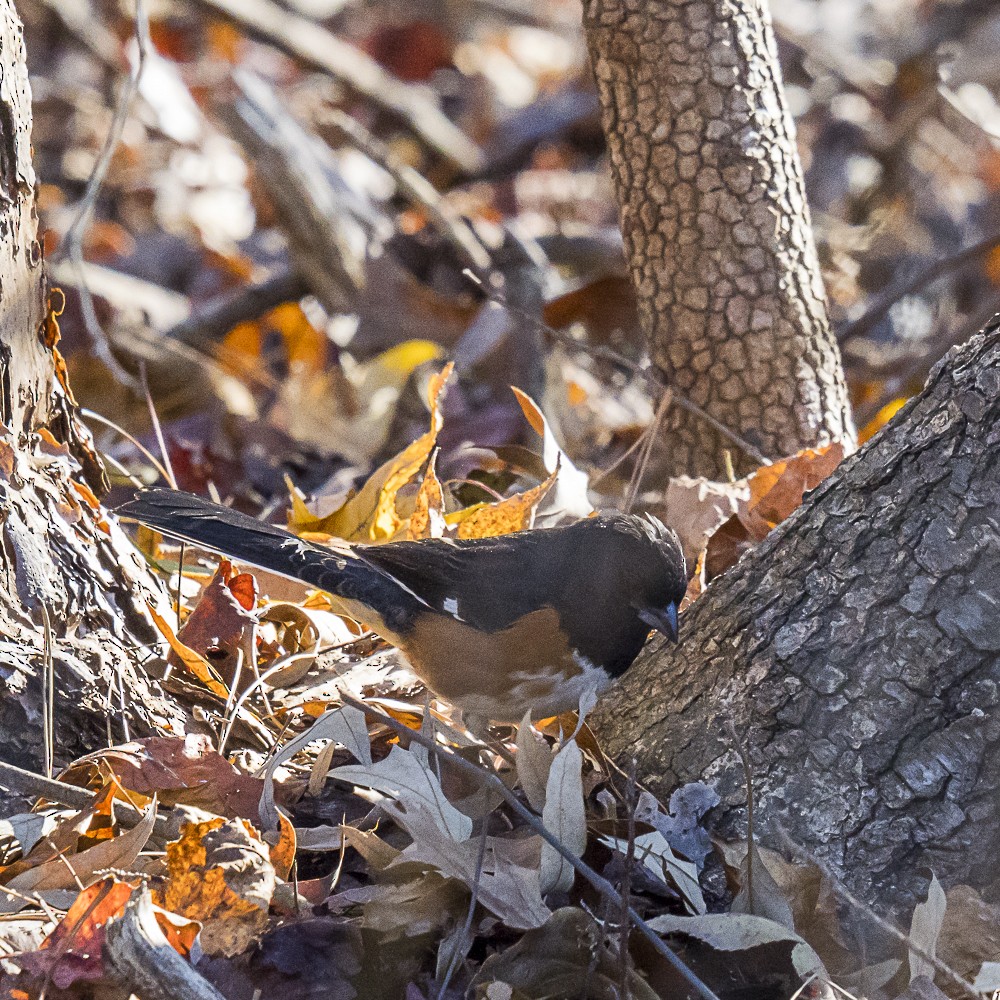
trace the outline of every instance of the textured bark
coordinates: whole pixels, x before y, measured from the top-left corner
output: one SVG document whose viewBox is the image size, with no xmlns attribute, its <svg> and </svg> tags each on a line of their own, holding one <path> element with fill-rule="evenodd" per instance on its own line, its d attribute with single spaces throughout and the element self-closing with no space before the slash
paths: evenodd
<svg viewBox="0 0 1000 1000">
<path fill-rule="evenodd" d="M 952 353 L 933 371 L 925 389 L 894 421 L 809 497 L 801 509 L 708 590 L 682 618 L 679 647 L 651 646 L 603 702 L 594 724 L 609 752 L 637 754 L 641 777 L 662 792 L 694 778 L 711 781 L 723 797 L 715 819 L 722 836 L 745 835 L 745 779 L 726 726 L 731 720 L 752 759 L 758 835 L 772 833 L 778 819 L 792 837 L 840 870 L 850 885 L 881 906 L 913 904 L 931 867 L 945 883 L 968 882 L 992 899 L 1000 898 L 1000 880 L 994 866 L 982 864 L 1000 851 L 997 805 L 1000 788 L 1000 337 L 1000 316 L 979 335 Z"/>
<path fill-rule="evenodd" d="M 35 177 L 30 156 L 30 97 L 21 28 L 12 0 L 0 0 L 0 381 L 0 637 L 0 725 L 4 760 L 36 768 L 41 756 L 42 668 L 50 652 L 56 668 L 55 741 L 62 760 L 107 742 L 179 720 L 177 710 L 158 692 L 137 665 L 143 647 L 156 637 L 145 615 L 145 601 L 162 602 L 161 591 L 119 528 L 107 519 L 84 484 L 84 468 L 93 481 L 102 473 L 69 391 L 57 374 L 54 328 L 47 321 L 47 291 L 34 202 Z M 46 643 L 44 619 L 51 625 L 51 645 Z"/>
<path fill-rule="evenodd" d="M 674 388 L 769 457 L 782 457 L 831 440 L 854 440 L 838 350 L 830 331 L 791 119 L 786 108 L 770 20 L 763 0 L 584 0 L 585 27 L 603 112 L 626 249 L 652 357 Z M 731 443 L 698 416 L 674 406 L 664 428 L 670 474 L 703 474 L 720 478 Z M 748 472 L 753 462 L 734 453 L 736 466 Z"/>
</svg>

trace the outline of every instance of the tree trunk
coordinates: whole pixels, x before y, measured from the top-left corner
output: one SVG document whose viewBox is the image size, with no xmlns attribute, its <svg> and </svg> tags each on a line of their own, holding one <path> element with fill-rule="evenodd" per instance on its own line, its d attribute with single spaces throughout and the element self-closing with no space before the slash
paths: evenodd
<svg viewBox="0 0 1000 1000">
<path fill-rule="evenodd" d="M 637 755 L 640 775 L 661 793 L 695 778 L 710 781 L 723 798 L 715 816 L 721 836 L 746 836 L 744 775 L 726 725 L 731 722 L 752 760 L 757 836 L 771 834 L 778 819 L 793 838 L 841 871 L 847 883 L 877 905 L 912 905 L 926 883 L 926 865 L 946 883 L 968 882 L 991 899 L 1000 898 L 1000 880 L 990 864 L 1000 847 L 996 818 L 1000 776 L 1000 386 L 1000 316 L 979 335 L 947 356 L 933 371 L 925 389 L 877 436 L 810 496 L 802 508 L 712 586 L 682 618 L 679 646 L 652 645 L 602 703 L 593 723 L 609 753 Z"/>
<path fill-rule="evenodd" d="M 145 612 L 146 601 L 163 602 L 162 590 L 147 573 L 146 565 L 111 518 L 107 518 L 85 483 L 84 469 L 94 482 L 104 474 L 77 413 L 55 345 L 59 331 L 49 312 L 42 248 L 38 242 L 30 145 L 31 107 L 21 25 L 12 0 L 0 0 L 0 69 L 5 84 L 0 95 L 0 413 L 0 516 L 3 525 L 0 564 L 0 729 L 4 736 L 2 759 L 36 769 L 41 758 L 43 698 L 41 673 L 50 653 L 55 667 L 54 741 L 62 759 L 180 720 L 176 708 L 150 683 L 138 665 L 155 636 Z"/>
<path fill-rule="evenodd" d="M 792 122 L 786 107 L 773 35 L 764 0 L 738 3 L 733 0 L 584 0 L 585 27 L 602 108 L 626 248 L 651 355 L 673 388 L 768 456 L 778 458 L 833 440 L 854 441 L 837 346 L 829 328 Z M 664 426 L 669 474 L 701 474 L 721 479 L 731 444 L 699 416 L 674 405 Z M 734 452 L 736 469 L 749 472 L 756 463 Z"/>
</svg>

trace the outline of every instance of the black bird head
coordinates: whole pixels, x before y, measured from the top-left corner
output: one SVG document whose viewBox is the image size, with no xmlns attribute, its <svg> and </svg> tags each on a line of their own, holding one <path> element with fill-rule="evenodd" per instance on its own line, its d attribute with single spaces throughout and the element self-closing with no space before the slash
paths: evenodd
<svg viewBox="0 0 1000 1000">
<path fill-rule="evenodd" d="M 678 609 L 687 587 L 686 565 L 680 543 L 676 534 L 655 517 L 648 515 L 633 519 L 650 549 L 648 556 L 635 567 L 640 574 L 631 604 L 639 619 L 674 642 L 678 641 Z"/>
</svg>

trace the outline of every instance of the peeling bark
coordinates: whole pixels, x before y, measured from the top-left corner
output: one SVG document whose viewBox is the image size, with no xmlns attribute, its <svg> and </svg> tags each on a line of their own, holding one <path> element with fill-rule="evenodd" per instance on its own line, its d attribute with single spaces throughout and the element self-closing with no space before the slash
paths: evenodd
<svg viewBox="0 0 1000 1000">
<path fill-rule="evenodd" d="M 1000 354 L 1000 316 L 979 335 L 938 363 L 925 388 L 888 426 L 811 495 L 801 509 L 708 589 L 682 618 L 680 646 L 652 644 L 600 707 L 594 725 L 609 753 L 637 755 L 640 777 L 661 793 L 694 778 L 711 781 L 722 796 L 715 825 L 722 836 L 746 836 L 744 774 L 725 727 L 730 720 L 747 745 L 753 766 L 758 836 L 778 820 L 795 840 L 840 870 L 847 883 L 877 905 L 912 905 L 926 884 L 926 865 L 946 884 L 970 883 L 992 901 L 1000 898 L 1000 879 L 986 860 L 1000 851 L 996 814 L 1000 781 Z"/>
<path fill-rule="evenodd" d="M 770 19 L 764 0 L 584 0 L 585 27 L 603 113 L 626 250 L 638 296 L 640 315 L 653 358 L 674 388 L 769 457 L 778 458 L 834 440 L 854 441 L 837 344 L 830 331 L 792 124 L 785 102 Z M 675 405 L 664 426 L 669 476 L 683 473 L 722 478 L 725 451 L 734 447 L 702 418 Z M 753 462 L 734 453 L 737 469 L 750 472 Z"/>
<path fill-rule="evenodd" d="M 75 401 L 60 375 L 56 328 L 49 321 L 43 250 L 38 242 L 30 145 L 31 107 L 21 25 L 12 0 L 0 0 L 0 416 L 0 689 L 0 723 L 5 761 L 36 768 L 41 758 L 42 667 L 50 652 L 55 664 L 55 742 L 59 759 L 69 759 L 104 743 L 180 721 L 178 711 L 138 666 L 146 645 L 156 638 L 145 612 L 146 601 L 163 604 L 163 593 L 121 530 L 105 516 L 85 482 L 103 474 L 85 428 L 78 422 Z M 43 625 L 47 616 L 51 629 L 51 646 L 48 650 Z"/>
</svg>

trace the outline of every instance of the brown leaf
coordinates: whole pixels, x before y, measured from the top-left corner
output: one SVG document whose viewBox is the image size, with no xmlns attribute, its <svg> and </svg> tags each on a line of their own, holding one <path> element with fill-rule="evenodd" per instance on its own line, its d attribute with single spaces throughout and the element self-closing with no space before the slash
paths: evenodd
<svg viewBox="0 0 1000 1000">
<path fill-rule="evenodd" d="M 807 449 L 790 458 L 760 468 L 745 481 L 750 490 L 748 499 L 740 501 L 738 510 L 709 538 L 706 556 L 706 572 L 709 579 L 715 578 L 736 562 L 743 553 L 761 540 L 801 505 L 805 493 L 816 488 L 838 466 L 844 455 L 843 444 L 836 443 L 819 449 Z"/>
<path fill-rule="evenodd" d="M 487 958 L 473 980 L 476 999 L 502 995 L 488 992 L 491 983 L 509 984 L 516 991 L 513 996 L 530 998 L 587 997 L 608 1000 L 618 996 L 622 975 L 617 953 L 607 945 L 605 933 L 591 916 L 581 909 L 566 907 L 553 912 L 543 926 L 525 933 L 515 945 Z M 635 1000 L 656 1000 L 657 995 L 635 969 L 630 968 L 628 974 L 629 995 Z"/>
<path fill-rule="evenodd" d="M 244 687 L 252 680 L 252 672 L 242 660 L 242 654 L 249 650 L 255 655 L 253 636 L 257 621 L 254 611 L 257 600 L 257 589 L 253 576 L 248 573 L 236 573 L 230 561 L 222 558 L 213 577 L 203 590 L 197 605 L 177 634 L 178 641 L 208 661 L 230 689 L 238 680 L 237 689 Z M 184 662 L 172 647 L 167 661 L 174 666 L 181 666 Z M 243 676 L 236 677 L 242 663 Z"/>
<path fill-rule="evenodd" d="M 267 926 L 268 911 L 276 883 L 275 871 L 269 857 L 269 851 L 250 824 L 243 820 L 228 820 L 188 807 L 189 821 L 182 826 L 180 838 L 167 845 L 167 878 L 157 900 L 164 908 L 202 923 L 200 942 L 206 954 L 232 956 L 240 954 L 257 941 Z"/>
<path fill-rule="evenodd" d="M 131 884 L 112 878 L 107 878 L 81 891 L 70 909 L 37 951 L 19 956 L 17 961 L 26 971 L 40 978 L 48 978 L 58 988 L 64 990 L 81 981 L 94 981 L 103 979 L 105 975 L 103 952 L 106 923 L 121 913 L 135 888 Z"/>
<path fill-rule="evenodd" d="M 258 823 L 258 809 L 263 783 L 261 779 L 242 773 L 214 750 L 208 736 L 191 734 L 185 737 L 149 737 L 97 752 L 75 762 L 63 777 L 73 783 L 84 784 L 101 774 L 110 774 L 122 788 L 146 797 L 156 794 L 165 806 L 183 804 L 198 807 L 221 816 L 242 817 Z"/>
</svg>

